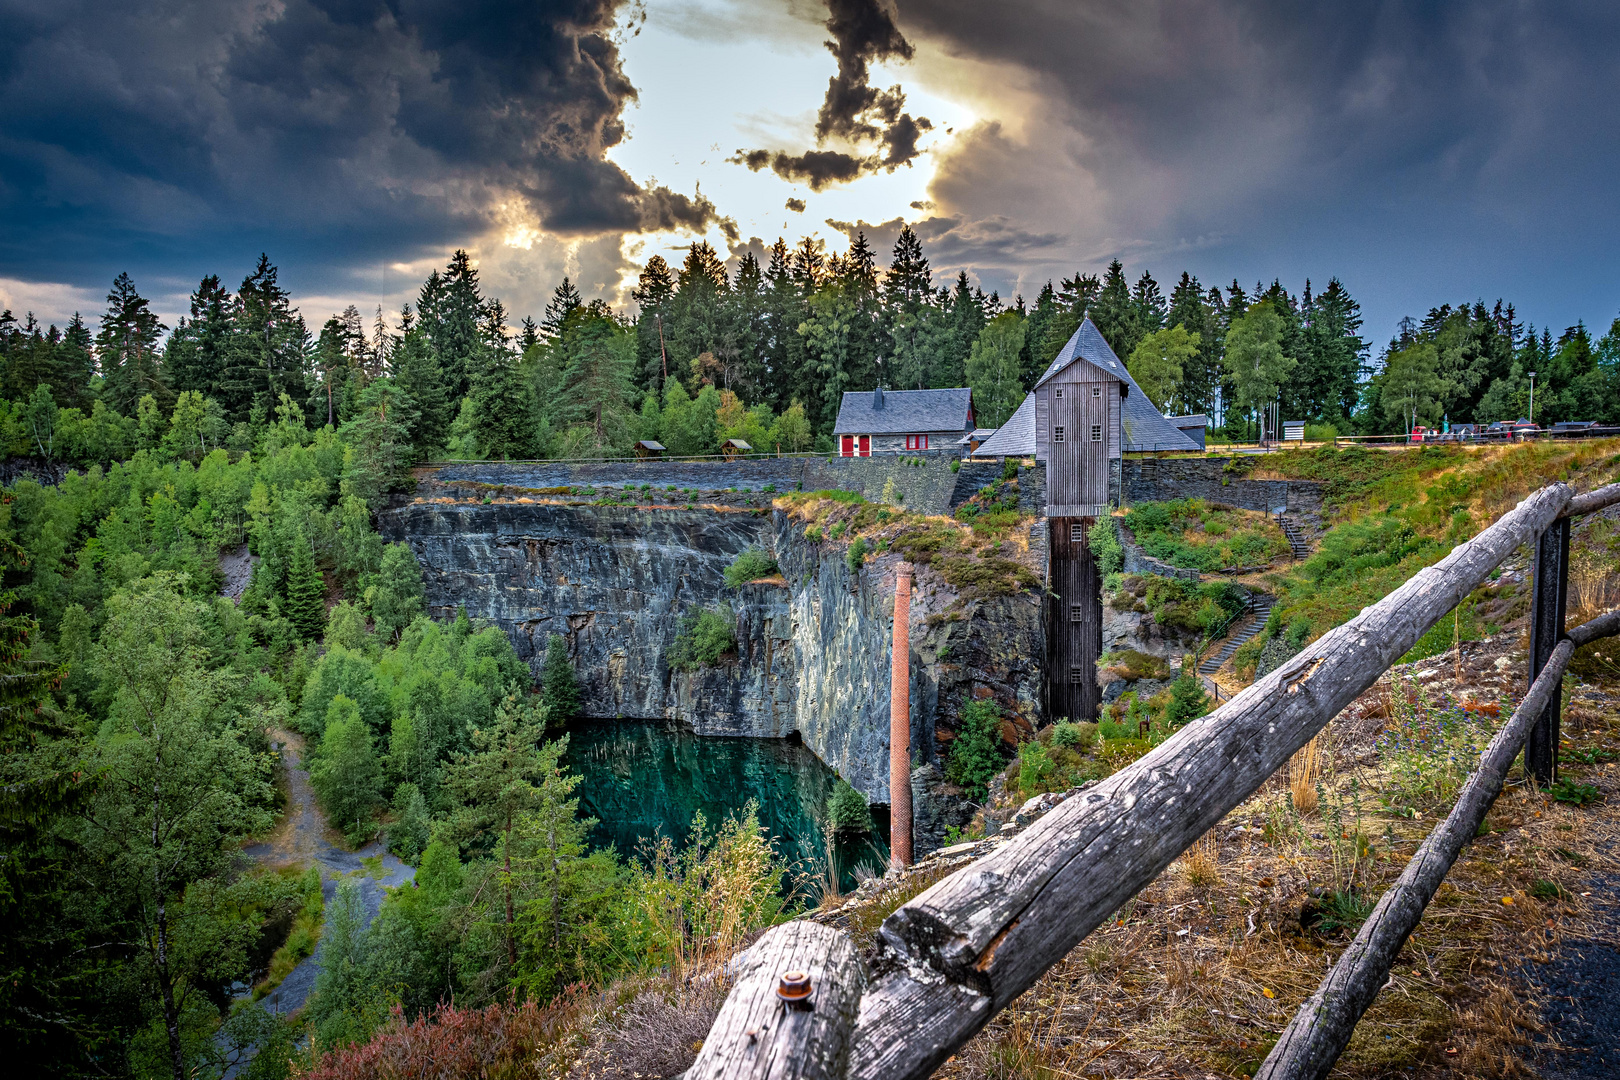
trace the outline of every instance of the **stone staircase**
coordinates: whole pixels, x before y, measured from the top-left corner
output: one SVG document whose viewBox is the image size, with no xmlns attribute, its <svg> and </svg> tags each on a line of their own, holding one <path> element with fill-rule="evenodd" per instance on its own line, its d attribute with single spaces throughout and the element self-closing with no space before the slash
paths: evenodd
<svg viewBox="0 0 1620 1080">
<path fill-rule="evenodd" d="M 1311 553 L 1311 548 L 1299 526 L 1291 519 L 1281 514 L 1277 514 L 1276 519 L 1279 526 L 1284 532 L 1291 549 L 1292 555 L 1295 560 L 1305 560 Z"/>
<path fill-rule="evenodd" d="M 1247 618 L 1227 640 L 1218 651 L 1206 657 L 1200 664 L 1198 670 L 1203 675 L 1212 674 L 1225 664 L 1237 650 L 1264 627 L 1274 603 L 1274 598 L 1266 594 L 1252 593 L 1249 600 Z"/>
</svg>

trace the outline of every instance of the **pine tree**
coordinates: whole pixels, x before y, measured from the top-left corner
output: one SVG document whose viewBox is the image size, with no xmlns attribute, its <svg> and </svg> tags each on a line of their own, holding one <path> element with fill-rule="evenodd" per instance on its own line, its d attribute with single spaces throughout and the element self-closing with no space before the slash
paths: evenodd
<svg viewBox="0 0 1620 1080">
<path fill-rule="evenodd" d="M 139 397 L 147 394 L 167 398 L 167 392 L 161 380 L 158 362 L 158 340 L 166 327 L 150 309 L 149 302 L 139 294 L 128 273 L 119 273 L 107 298 L 108 306 L 96 338 L 97 357 L 105 381 L 104 396 L 111 406 L 126 415 L 132 415 Z"/>
<path fill-rule="evenodd" d="M 504 894 L 508 963 L 515 966 L 517 955 L 512 864 L 514 829 L 522 815 L 540 808 L 546 796 L 542 786 L 556 769 L 556 755 L 545 752 L 566 742 L 560 739 L 542 749 L 541 740 L 548 721 L 544 707 L 531 707 L 512 692 L 499 704 L 493 725 L 470 732 L 471 753 L 460 754 L 445 771 L 445 786 L 457 803 L 451 826 L 464 845 L 488 846 L 491 839 L 502 862 L 501 884 Z"/>
<path fill-rule="evenodd" d="M 541 701 L 550 717 L 559 722 L 565 722 L 580 715 L 582 710 L 582 695 L 577 676 L 568 655 L 567 640 L 560 635 L 552 634 L 548 640 L 546 655 L 541 674 Z"/>
<path fill-rule="evenodd" d="M 409 437 L 416 461 L 428 459 L 448 442 L 453 415 L 453 404 L 429 337 L 414 321 L 408 305 L 401 312 L 401 339 L 392 354 L 392 366 L 396 386 L 413 403 L 414 417 L 408 421 Z"/>
<path fill-rule="evenodd" d="M 1197 278 L 1184 271 L 1173 291 L 1165 321 L 1168 328 L 1179 326 L 1200 337 L 1197 349 L 1184 363 L 1179 397 L 1180 407 L 1194 413 L 1208 413 L 1214 410 L 1223 370 L 1220 361 L 1217 312 L 1213 311 Z"/>
<path fill-rule="evenodd" d="M 892 311 L 913 311 L 929 302 L 932 296 L 931 273 L 928 260 L 924 253 L 919 239 L 908 223 L 903 225 L 892 251 L 890 265 L 884 276 L 883 286 L 885 302 Z"/>
<path fill-rule="evenodd" d="M 565 320 L 575 310 L 582 306 L 583 301 L 578 290 L 566 275 L 561 284 L 554 290 L 552 298 L 546 306 L 540 328 L 541 335 L 548 340 L 558 337 L 562 333 Z"/>
<path fill-rule="evenodd" d="M 1180 675 L 1172 685 L 1172 697 L 1166 711 L 1166 720 L 1172 728 L 1178 727 L 1193 719 L 1206 715 L 1210 708 L 1209 697 L 1202 685 L 1189 656 L 1183 659 Z"/>
<path fill-rule="evenodd" d="M 1144 335 L 1164 328 L 1167 311 L 1167 307 L 1158 284 L 1149 271 L 1144 271 L 1133 288 L 1132 299 L 1140 332 Z M 1190 332 L 1198 332 L 1193 328 L 1189 328 Z"/>
<path fill-rule="evenodd" d="M 1124 358 L 1129 356 L 1142 335 L 1140 315 L 1131 295 L 1120 261 L 1116 259 L 1111 262 L 1103 279 L 1091 316 L 1100 332 L 1118 357 Z"/>
<path fill-rule="evenodd" d="M 1048 279 L 1038 294 L 1037 299 L 1027 318 L 1025 342 L 1021 358 L 1023 384 L 1026 389 L 1032 389 L 1053 357 L 1043 355 L 1043 345 L 1050 327 L 1060 313 L 1056 293 L 1052 282 Z"/>
<path fill-rule="evenodd" d="M 278 269 L 262 253 L 253 273 L 247 276 L 238 290 L 231 314 L 232 331 L 224 370 L 214 389 L 231 422 L 252 421 L 255 411 L 267 417 L 283 393 L 300 402 L 307 400 L 309 334 L 302 318 L 291 305 L 289 294 L 278 285 Z"/>
<path fill-rule="evenodd" d="M 664 325 L 669 315 L 668 307 L 675 288 L 673 276 L 667 263 L 661 256 L 653 255 L 639 276 L 637 286 L 632 292 L 632 299 L 638 305 L 637 338 L 640 383 L 644 386 L 662 393 L 665 378 L 670 367 Z"/>
<path fill-rule="evenodd" d="M 1058 353 L 1073 335 L 1085 317 L 1091 314 L 1101 290 L 1101 283 L 1097 276 L 1077 274 L 1071 278 L 1062 280 L 1056 297 L 1057 311 L 1045 328 L 1044 335 L 1037 355 L 1044 358 L 1040 363 L 1040 374 L 1055 359 Z"/>
<path fill-rule="evenodd" d="M 287 568 L 287 578 L 281 611 L 305 640 L 315 640 L 321 638 L 325 623 L 324 582 L 315 564 L 310 544 L 301 534 L 293 541 Z"/>
</svg>

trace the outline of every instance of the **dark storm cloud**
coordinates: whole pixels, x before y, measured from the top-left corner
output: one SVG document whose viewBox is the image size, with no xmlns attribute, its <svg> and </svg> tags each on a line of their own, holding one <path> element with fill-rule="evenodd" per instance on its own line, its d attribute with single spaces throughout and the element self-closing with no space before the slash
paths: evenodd
<svg viewBox="0 0 1620 1080">
<path fill-rule="evenodd" d="M 1606 2 L 1487 0 L 1472 4 L 1377 2 L 1302 4 L 1277 0 L 1147 0 L 1129 5 L 1093 0 L 1037 0 L 991 5 L 972 0 L 899 0 L 898 23 L 911 39 L 959 56 L 1002 63 L 1036 103 L 1019 160 L 973 161 L 973 153 L 1002 153 L 1004 142 L 985 138 L 942 166 L 932 191 L 943 206 L 972 216 L 1036 203 L 1025 173 L 1036 164 L 1050 189 L 1053 216 L 1061 217 L 1078 184 L 1095 220 L 1073 219 L 1078 248 L 1169 252 L 1203 246 L 1213 263 L 1268 262 L 1284 272 L 1308 273 L 1330 249 L 1338 266 L 1390 267 L 1390 280 L 1413 281 L 1417 254 L 1427 283 L 1481 281 L 1482 291 L 1508 288 L 1537 262 L 1556 260 L 1596 277 L 1620 233 L 1620 200 L 1613 198 L 1620 114 L 1620 7 Z"/>
<path fill-rule="evenodd" d="M 915 52 L 894 22 L 893 14 L 882 0 L 826 0 L 829 13 L 825 26 L 833 38 L 824 44 L 838 61 L 818 114 L 815 132 L 818 147 L 831 138 L 853 145 L 878 143 L 882 152 L 858 153 L 819 149 L 799 154 L 742 149 L 730 160 L 757 172 L 767 167 L 785 179 L 807 183 L 816 191 L 881 170 L 891 172 L 919 155 L 918 140 L 933 127 L 929 119 L 904 112 L 905 96 L 899 85 L 885 89 L 870 85 L 870 64 L 887 60 L 910 60 Z"/>
<path fill-rule="evenodd" d="M 168 3 L 116 5 L 90 0 L 0 0 L 9 39 L 0 74 L 0 212 L 12 223 L 0 237 L 0 264 L 38 273 L 41 259 L 68 260 L 110 250 L 181 249 L 230 232 L 299 248 L 403 256 L 502 223 L 538 220 L 546 231 L 568 235 L 705 226 L 718 220 L 708 199 L 639 185 L 604 155 L 625 136 L 620 112 L 635 97 L 612 37 L 617 0 L 289 0 L 275 6 L 252 0 L 172 0 Z"/>
</svg>

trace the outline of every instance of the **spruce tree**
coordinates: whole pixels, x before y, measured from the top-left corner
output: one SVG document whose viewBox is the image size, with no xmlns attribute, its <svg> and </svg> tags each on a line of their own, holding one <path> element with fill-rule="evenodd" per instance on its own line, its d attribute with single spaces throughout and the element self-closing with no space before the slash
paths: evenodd
<svg viewBox="0 0 1620 1080">
<path fill-rule="evenodd" d="M 1129 356 L 1142 335 L 1140 316 L 1136 304 L 1133 300 L 1120 261 L 1116 258 L 1110 264 L 1103 279 L 1091 316 L 1099 331 L 1118 357 L 1123 359 Z"/>
<path fill-rule="evenodd" d="M 909 223 L 903 226 L 892 251 L 890 266 L 884 277 L 884 299 L 891 311 L 912 311 L 929 302 L 932 294 L 930 267 L 919 240 Z"/>
<path fill-rule="evenodd" d="M 301 534 L 292 542 L 282 609 L 282 613 L 305 640 L 320 639 L 324 630 L 326 618 L 324 599 L 325 591 L 323 580 L 315 564 L 310 544 Z"/>
<path fill-rule="evenodd" d="M 161 380 L 158 359 L 158 340 L 166 327 L 150 309 L 149 302 L 139 294 L 128 273 L 119 273 L 107 298 L 108 306 L 96 338 L 96 350 L 105 379 L 103 396 L 113 408 L 127 416 L 133 415 L 137 401 L 147 393 L 165 399 L 169 396 Z"/>
<path fill-rule="evenodd" d="M 581 715 L 582 696 L 576 673 L 569 659 L 566 639 L 554 633 L 548 640 L 546 655 L 541 674 L 541 700 L 549 716 L 556 721 L 565 721 Z"/>
</svg>

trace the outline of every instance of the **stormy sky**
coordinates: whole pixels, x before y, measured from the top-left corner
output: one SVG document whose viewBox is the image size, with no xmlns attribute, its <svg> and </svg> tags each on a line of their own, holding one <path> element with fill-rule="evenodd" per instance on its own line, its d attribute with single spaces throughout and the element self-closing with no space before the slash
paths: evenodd
<svg viewBox="0 0 1620 1080">
<path fill-rule="evenodd" d="M 111 276 L 125 269 L 171 318 L 205 272 L 238 281 L 265 250 L 313 322 L 348 304 L 397 306 L 454 247 L 468 247 L 514 315 L 537 313 L 562 273 L 620 304 L 640 262 L 703 237 L 728 254 L 810 234 L 838 249 L 861 227 L 884 255 L 902 221 L 914 223 L 939 274 L 964 269 L 985 288 L 1032 297 L 1045 280 L 1123 259 L 1131 276 L 1150 268 L 1167 288 L 1183 268 L 1210 282 L 1342 278 L 1366 308 L 1368 336 L 1385 341 L 1399 318 L 1443 301 L 1508 298 L 1536 324 L 1607 323 L 1619 312 L 1620 6 L 1605 2 L 1288 3 L 1259 0 L 896 0 L 148 0 L 0 0 L 0 304 L 61 322 L 75 309 L 98 313 Z"/>
</svg>

